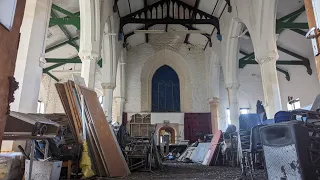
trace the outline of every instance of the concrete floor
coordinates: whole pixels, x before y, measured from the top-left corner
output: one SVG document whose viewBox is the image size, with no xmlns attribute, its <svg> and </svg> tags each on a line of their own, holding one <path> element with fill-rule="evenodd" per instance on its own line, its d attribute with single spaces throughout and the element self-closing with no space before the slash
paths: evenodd
<svg viewBox="0 0 320 180">
<path fill-rule="evenodd" d="M 164 163 L 164 169 L 162 172 L 157 170 L 153 172 L 133 172 L 129 177 L 123 178 L 119 178 L 117 179 L 132 180 L 168 180 L 175 179 L 184 180 L 188 179 L 211 180 L 231 180 L 240 179 L 241 173 L 241 169 L 239 168 L 228 167 L 212 166 L 204 166 L 199 164 L 191 163 Z M 254 179 L 266 180 L 263 172 L 258 172 Z M 250 177 L 247 178 L 250 179 Z"/>
</svg>

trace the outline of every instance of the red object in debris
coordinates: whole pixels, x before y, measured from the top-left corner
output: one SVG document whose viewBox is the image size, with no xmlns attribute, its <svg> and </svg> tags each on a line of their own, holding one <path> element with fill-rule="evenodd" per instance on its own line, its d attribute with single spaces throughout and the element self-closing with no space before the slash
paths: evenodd
<svg viewBox="0 0 320 180">
<path fill-rule="evenodd" d="M 214 135 L 213 139 L 212 140 L 208 151 L 202 164 L 205 165 L 209 166 L 211 163 L 216 152 L 217 152 L 220 139 L 222 135 L 222 131 L 220 130 L 218 130 Z"/>
</svg>

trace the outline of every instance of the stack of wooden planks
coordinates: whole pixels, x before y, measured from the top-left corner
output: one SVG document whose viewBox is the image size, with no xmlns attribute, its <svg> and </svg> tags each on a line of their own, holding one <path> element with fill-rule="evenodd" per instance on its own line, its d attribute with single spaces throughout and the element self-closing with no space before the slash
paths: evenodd
<svg viewBox="0 0 320 180">
<path fill-rule="evenodd" d="M 81 79 L 74 78 L 75 81 L 68 81 L 65 83 L 57 83 L 56 87 L 67 116 L 72 123 L 72 131 L 79 143 L 82 143 L 83 126 L 85 126 L 86 138 L 88 145 L 93 168 L 99 177 L 121 177 L 128 176 L 130 172 L 114 133 L 107 121 L 98 99 L 97 95 L 94 91 L 80 85 L 83 84 Z M 82 123 L 81 114 L 81 98 L 84 97 L 84 124 Z"/>
</svg>

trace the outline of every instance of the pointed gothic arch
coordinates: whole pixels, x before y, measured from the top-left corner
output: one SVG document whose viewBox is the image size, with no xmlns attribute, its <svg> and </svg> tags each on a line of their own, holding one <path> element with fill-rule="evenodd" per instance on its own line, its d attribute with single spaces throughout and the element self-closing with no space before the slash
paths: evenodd
<svg viewBox="0 0 320 180">
<path fill-rule="evenodd" d="M 180 104 L 181 112 L 192 112 L 192 91 L 191 74 L 190 70 L 183 57 L 179 54 L 171 50 L 165 49 L 159 51 L 152 56 L 144 65 L 142 69 L 141 76 L 141 112 L 151 112 L 152 108 L 152 80 L 153 76 L 157 70 L 161 67 L 165 65 L 169 66 L 177 73 L 179 78 L 180 92 Z"/>
</svg>

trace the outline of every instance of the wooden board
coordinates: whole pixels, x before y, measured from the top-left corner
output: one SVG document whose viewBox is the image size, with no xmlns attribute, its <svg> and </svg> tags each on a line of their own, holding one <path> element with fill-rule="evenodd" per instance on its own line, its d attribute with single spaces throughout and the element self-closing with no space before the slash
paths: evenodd
<svg viewBox="0 0 320 180">
<path fill-rule="evenodd" d="M 223 131 L 219 130 L 215 133 L 210 145 L 209 150 L 207 153 L 205 158 L 203 162 L 201 163 L 204 165 L 210 166 L 208 165 L 210 165 L 212 161 L 214 156 L 218 150 L 218 148 L 217 148 L 219 144 L 220 139 L 222 136 L 222 132 Z"/>
<path fill-rule="evenodd" d="M 96 134 L 102 150 L 103 156 L 108 168 L 108 172 L 110 177 L 122 177 L 130 175 L 130 171 L 122 153 L 122 152 L 114 134 L 110 126 L 107 122 L 105 116 L 98 99 L 97 94 L 93 91 L 86 88 L 80 86 L 80 89 L 85 101 L 86 106 L 91 117 Z"/>
<path fill-rule="evenodd" d="M 72 112 L 70 108 L 64 85 L 65 84 L 57 83 L 55 85 L 59 95 L 61 101 L 64 108 L 66 114 L 70 122 L 70 126 L 71 130 L 73 133 L 78 143 L 81 143 L 82 141 L 81 137 L 78 130 L 77 132 L 73 122 L 74 121 L 73 118 Z"/>
<path fill-rule="evenodd" d="M 107 166 L 105 162 L 102 158 L 103 156 L 100 144 L 99 143 L 93 127 L 93 123 L 92 122 L 91 117 L 86 106 L 86 104 L 84 109 L 85 113 L 85 119 L 86 133 L 88 141 L 89 148 L 91 148 L 92 155 L 94 156 L 94 165 L 98 176 L 103 177 L 107 176 L 108 172 Z M 72 87 L 74 92 L 74 98 L 76 102 L 78 105 L 79 113 L 81 110 L 81 94 L 80 89 L 78 85 L 74 84 Z"/>
</svg>

